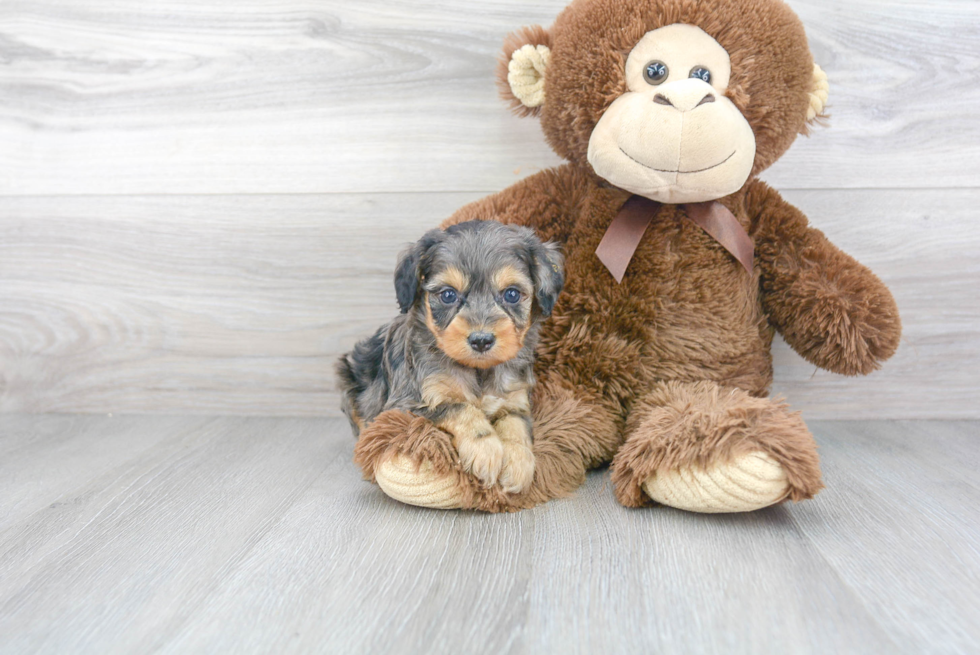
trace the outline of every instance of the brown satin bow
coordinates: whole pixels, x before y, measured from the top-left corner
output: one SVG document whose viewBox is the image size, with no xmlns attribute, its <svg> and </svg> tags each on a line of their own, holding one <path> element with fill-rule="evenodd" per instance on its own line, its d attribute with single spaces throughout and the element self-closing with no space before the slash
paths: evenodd
<svg viewBox="0 0 980 655">
<path fill-rule="evenodd" d="M 596 251 L 597 256 L 607 268 L 619 284 L 620 283 L 645 231 L 662 206 L 662 204 L 634 194 L 623 206 L 606 231 Z M 735 257 L 751 275 L 753 267 L 754 247 L 752 240 L 730 210 L 716 200 L 682 205 L 687 217 L 701 227 Z"/>
</svg>

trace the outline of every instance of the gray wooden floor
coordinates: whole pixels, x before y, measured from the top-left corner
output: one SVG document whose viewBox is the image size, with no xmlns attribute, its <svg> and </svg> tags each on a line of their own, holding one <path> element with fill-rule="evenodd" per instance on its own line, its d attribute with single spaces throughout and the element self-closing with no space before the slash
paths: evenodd
<svg viewBox="0 0 980 655">
<path fill-rule="evenodd" d="M 630 652 L 659 653 L 966 653 L 980 650 L 980 456 L 977 421 L 814 422 L 828 487 L 814 501 L 745 515 L 701 516 L 663 508 L 629 510 L 616 505 L 606 471 L 594 472 L 577 496 L 507 516 L 433 511 L 399 505 L 362 480 L 351 460 L 353 440 L 339 419 L 48 416 L 0 415 L 0 653 L 437 652 L 453 653 Z"/>
</svg>

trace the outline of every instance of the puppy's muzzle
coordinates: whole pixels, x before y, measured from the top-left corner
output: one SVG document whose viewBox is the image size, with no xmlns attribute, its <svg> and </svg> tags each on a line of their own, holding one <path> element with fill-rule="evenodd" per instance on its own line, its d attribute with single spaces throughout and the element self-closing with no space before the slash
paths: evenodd
<svg viewBox="0 0 980 655">
<path fill-rule="evenodd" d="M 478 353 L 484 353 L 488 351 L 494 346 L 496 339 L 492 333 L 484 332 L 476 332 L 469 335 L 468 342 L 471 348 Z"/>
</svg>

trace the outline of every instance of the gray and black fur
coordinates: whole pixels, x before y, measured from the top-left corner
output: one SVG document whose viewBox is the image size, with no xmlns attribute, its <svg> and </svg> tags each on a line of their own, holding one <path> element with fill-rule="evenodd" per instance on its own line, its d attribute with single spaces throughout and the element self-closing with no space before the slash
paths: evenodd
<svg viewBox="0 0 980 655">
<path fill-rule="evenodd" d="M 495 221 L 472 221 L 428 232 L 400 257 L 394 279 L 401 314 L 341 358 L 337 367 L 344 413 L 349 417 L 355 436 L 382 411 L 396 408 L 427 417 L 438 424 L 467 403 L 482 406 L 489 420 L 503 411 L 487 398 L 498 400 L 523 389 L 527 398 L 534 381 L 532 366 L 541 320 L 550 314 L 563 284 L 562 258 L 556 245 L 541 242 L 529 228 L 503 225 Z M 498 363 L 491 356 L 498 344 L 506 356 L 502 339 L 520 337 L 520 347 L 512 357 Z M 445 277 L 454 270 L 462 272 L 469 283 L 465 289 L 455 289 Z M 498 280 L 515 281 L 504 290 L 495 286 Z M 519 290 L 522 300 L 513 303 L 512 287 Z"/>
</svg>

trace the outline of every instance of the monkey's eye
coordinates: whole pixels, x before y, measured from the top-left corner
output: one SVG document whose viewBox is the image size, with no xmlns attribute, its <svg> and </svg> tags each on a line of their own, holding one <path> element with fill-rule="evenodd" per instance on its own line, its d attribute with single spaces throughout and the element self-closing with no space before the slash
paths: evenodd
<svg viewBox="0 0 980 655">
<path fill-rule="evenodd" d="M 710 84 L 711 80 L 711 75 L 710 71 L 706 68 L 699 66 L 692 69 L 690 73 L 690 78 L 695 78 L 700 79 L 706 83 Z"/>
<path fill-rule="evenodd" d="M 505 290 L 503 294 L 503 298 L 505 302 L 512 304 L 518 303 L 521 299 L 522 295 L 519 289 L 512 287 Z"/>
<path fill-rule="evenodd" d="M 643 70 L 643 75 L 646 82 L 652 85 L 658 85 L 665 81 L 668 75 L 668 68 L 663 62 L 657 61 L 650 61 Z"/>
<path fill-rule="evenodd" d="M 457 291 L 451 288 L 445 288 L 440 294 L 440 298 L 441 302 L 447 305 L 451 305 L 456 303 L 458 299 L 458 295 Z"/>
</svg>

